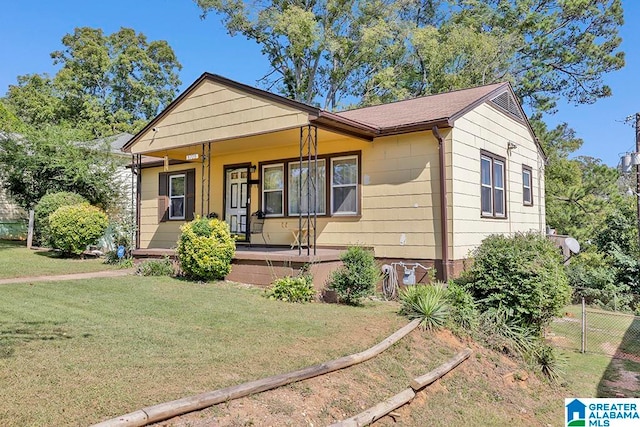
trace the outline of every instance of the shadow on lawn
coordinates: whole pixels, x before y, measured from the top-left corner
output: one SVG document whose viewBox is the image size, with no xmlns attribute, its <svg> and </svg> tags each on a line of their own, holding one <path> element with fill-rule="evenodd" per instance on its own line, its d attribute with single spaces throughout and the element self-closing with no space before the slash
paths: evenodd
<svg viewBox="0 0 640 427">
<path fill-rule="evenodd" d="M 13 249 L 21 247 L 26 247 L 26 242 L 24 241 L 4 240 L 0 239 L 0 250 L 9 249 Z"/>
<path fill-rule="evenodd" d="M 16 345 L 22 343 L 36 341 L 47 341 L 69 339 L 73 338 L 66 329 L 61 326 L 62 323 L 45 321 L 39 322 L 28 322 L 0 323 L 0 358 L 6 358 L 10 357 L 14 354 Z"/>
<path fill-rule="evenodd" d="M 607 368 L 599 382 L 597 390 L 597 397 L 629 397 L 640 398 L 640 318 L 635 317 L 627 329 Z"/>
</svg>

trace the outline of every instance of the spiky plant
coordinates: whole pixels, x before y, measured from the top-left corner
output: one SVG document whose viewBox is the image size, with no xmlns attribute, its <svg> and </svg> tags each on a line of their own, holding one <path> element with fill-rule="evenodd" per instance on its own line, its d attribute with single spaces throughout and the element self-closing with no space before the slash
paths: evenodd
<svg viewBox="0 0 640 427">
<path fill-rule="evenodd" d="M 449 315 L 449 308 L 446 297 L 446 289 L 441 284 L 435 285 L 421 285 L 409 286 L 400 292 L 400 299 L 402 306 L 400 313 L 405 315 L 411 319 L 421 319 L 420 325 L 427 330 L 430 330 L 442 328 L 446 323 Z"/>
</svg>

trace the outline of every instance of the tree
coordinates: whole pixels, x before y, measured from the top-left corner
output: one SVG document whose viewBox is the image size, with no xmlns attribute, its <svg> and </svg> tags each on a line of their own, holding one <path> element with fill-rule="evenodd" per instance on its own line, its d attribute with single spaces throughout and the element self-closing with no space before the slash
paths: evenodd
<svg viewBox="0 0 640 427">
<path fill-rule="evenodd" d="M 626 211 L 627 197 L 620 190 L 618 182 L 619 174 L 617 170 L 602 163 L 599 159 L 583 156 L 570 159 L 569 156 L 582 145 L 583 141 L 575 136 L 575 132 L 565 122 L 550 130 L 541 119 L 539 115 L 535 115 L 530 122 L 547 156 L 547 165 L 545 169 L 545 202 L 547 224 L 559 234 L 570 235 L 584 243 L 592 239 L 595 234 L 605 226 L 607 217 L 614 211 Z"/>
<path fill-rule="evenodd" d="M 74 33 L 65 35 L 62 40 L 64 49 L 51 53 L 54 64 L 62 66 L 53 78 L 43 74 L 34 74 L 18 77 L 17 85 L 10 86 L 5 102 L 23 122 L 32 126 L 57 125 L 82 129 L 86 132 L 85 139 L 112 135 L 119 132 L 136 132 L 175 97 L 180 81 L 176 73 L 182 68 L 173 51 L 166 41 L 147 41 L 146 36 L 129 28 L 123 28 L 110 35 L 105 35 L 101 29 L 81 27 L 75 29 Z"/>
<path fill-rule="evenodd" d="M 24 134 L 8 134 L 0 135 L 2 142 L 0 146 L 0 181 L 21 207 L 31 209 L 47 193 L 66 191 L 77 193 L 86 198 L 91 204 L 107 209 L 113 207 L 122 196 L 122 189 L 115 185 L 113 179 L 116 169 L 122 166 L 119 160 L 108 150 L 106 139 L 102 148 L 94 143 L 78 143 L 80 132 L 49 126 L 37 131 L 31 130 Z"/>
<path fill-rule="evenodd" d="M 377 0 L 350 2 L 342 0 L 278 0 L 255 2 L 236 0 L 196 0 L 205 17 L 211 12 L 219 14 L 231 36 L 239 33 L 261 45 L 271 64 L 271 69 L 263 80 L 270 86 L 279 85 L 278 90 L 286 96 L 308 103 L 324 100 L 325 108 L 337 108 L 340 99 L 351 96 L 365 104 L 401 99 L 505 80 L 511 81 L 520 97 L 536 111 L 552 111 L 560 96 L 577 103 L 589 103 L 610 94 L 610 88 L 603 83 L 602 74 L 620 69 L 624 64 L 624 54 L 618 50 L 621 40 L 617 32 L 623 21 L 621 0 L 470 0 L 455 2 L 436 0 Z"/>
<path fill-rule="evenodd" d="M 212 12 L 220 15 L 230 35 L 240 34 L 260 44 L 271 65 L 271 70 L 261 79 L 269 88 L 276 87 L 279 92 L 290 98 L 310 104 L 324 102 L 324 108 L 334 109 L 343 97 L 352 95 L 351 84 L 357 86 L 358 79 L 363 76 L 367 66 L 394 49 L 400 39 L 394 36 L 392 15 L 396 8 L 392 0 L 381 0 L 354 2 L 342 0 L 309 0 L 245 2 L 236 0 L 196 0 L 205 17 Z"/>
</svg>

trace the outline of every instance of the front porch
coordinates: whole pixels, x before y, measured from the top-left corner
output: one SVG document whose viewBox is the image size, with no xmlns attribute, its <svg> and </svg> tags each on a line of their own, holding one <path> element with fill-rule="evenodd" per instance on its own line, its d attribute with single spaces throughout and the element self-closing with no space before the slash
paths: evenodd
<svg viewBox="0 0 640 427">
<path fill-rule="evenodd" d="M 253 246 L 238 244 L 233 260 L 231 273 L 225 279 L 236 282 L 264 286 L 268 285 L 278 278 L 297 275 L 305 266 L 309 266 L 309 271 L 313 277 L 314 286 L 319 290 L 323 289 L 330 274 L 341 265 L 340 256 L 344 249 L 330 248 L 316 248 L 315 253 L 303 249 L 300 255 L 298 249 L 291 249 L 287 247 L 261 246 Z M 175 249 L 167 249 L 152 248 L 148 249 L 135 249 L 132 254 L 136 259 L 171 257 L 176 258 Z"/>
</svg>

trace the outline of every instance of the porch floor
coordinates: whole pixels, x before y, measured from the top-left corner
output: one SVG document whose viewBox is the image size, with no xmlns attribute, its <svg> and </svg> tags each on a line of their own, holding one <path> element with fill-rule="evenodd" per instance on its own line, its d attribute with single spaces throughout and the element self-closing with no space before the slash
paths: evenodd
<svg viewBox="0 0 640 427">
<path fill-rule="evenodd" d="M 303 248 L 300 255 L 297 249 L 292 249 L 288 247 L 260 246 L 253 246 L 238 244 L 232 263 L 232 271 L 225 279 L 238 282 L 264 286 L 272 283 L 275 278 L 296 275 L 307 266 L 311 266 L 309 271 L 312 275 L 315 287 L 319 290 L 323 289 L 331 272 L 341 265 L 340 258 L 343 249 L 331 248 L 316 248 L 316 255 L 311 248 L 307 256 L 307 248 Z M 176 253 L 174 249 L 138 249 L 133 251 L 133 256 L 138 259 L 149 258 L 175 257 Z"/>
<path fill-rule="evenodd" d="M 259 246 L 252 246 L 240 244 L 236 248 L 234 260 L 284 261 L 289 261 L 297 263 L 325 262 L 338 261 L 343 249 L 329 248 L 316 248 L 316 254 L 313 253 L 313 249 L 309 249 L 309 255 L 307 255 L 307 248 L 303 248 L 300 255 L 298 249 L 290 249 L 289 247 Z M 171 249 L 149 248 L 150 249 L 137 249 L 132 252 L 134 258 L 160 258 L 166 256 L 171 257 L 175 257 L 176 253 L 175 249 Z"/>
</svg>

